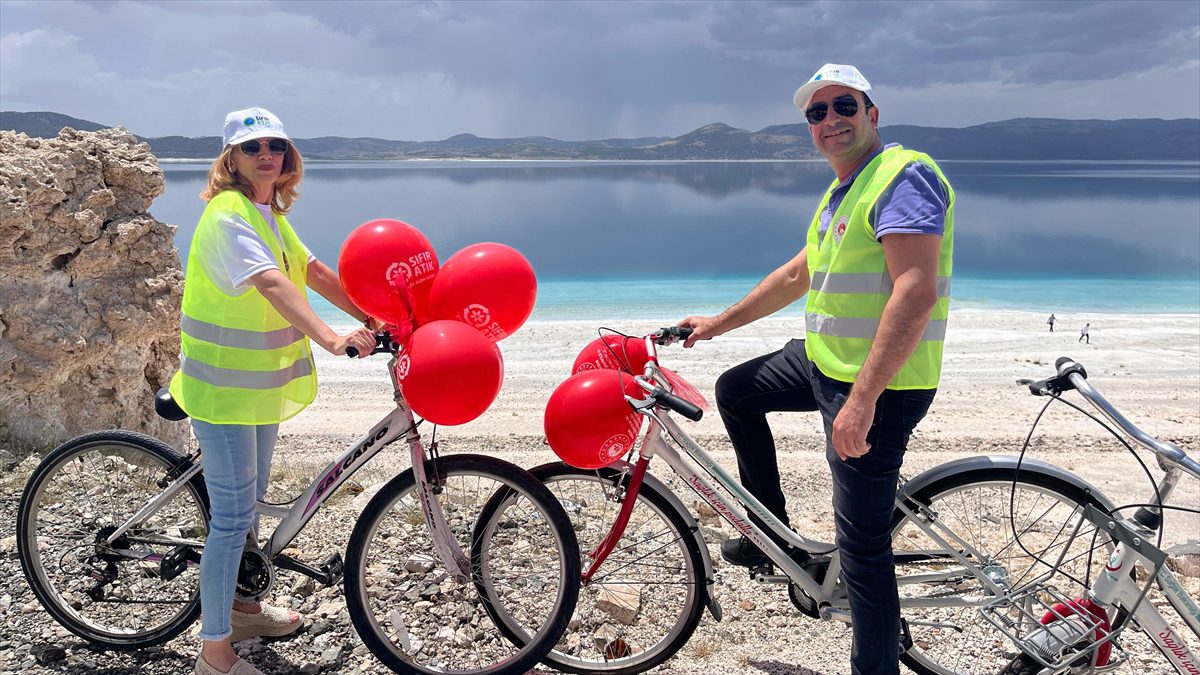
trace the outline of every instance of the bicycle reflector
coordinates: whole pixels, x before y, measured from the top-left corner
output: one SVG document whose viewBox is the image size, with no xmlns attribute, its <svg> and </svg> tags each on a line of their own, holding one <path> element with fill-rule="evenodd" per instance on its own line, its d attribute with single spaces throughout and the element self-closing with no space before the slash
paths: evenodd
<svg viewBox="0 0 1200 675">
<path fill-rule="evenodd" d="M 544 428 L 548 443 L 557 455 L 568 464 L 583 469 L 594 469 L 606 466 L 619 459 L 633 447 L 643 418 L 623 399 L 626 394 L 640 398 L 644 394 L 632 377 L 618 370 L 605 369 L 585 371 L 572 376 L 558 386 L 551 396 L 545 409 Z"/>
</svg>

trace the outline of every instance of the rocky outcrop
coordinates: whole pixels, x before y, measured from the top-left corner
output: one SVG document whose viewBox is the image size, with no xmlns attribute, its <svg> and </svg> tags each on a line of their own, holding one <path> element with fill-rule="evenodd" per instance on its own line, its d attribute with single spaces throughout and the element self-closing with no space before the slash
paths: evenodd
<svg viewBox="0 0 1200 675">
<path fill-rule="evenodd" d="M 146 432 L 180 448 L 188 433 L 186 423 L 164 421 L 153 413 L 153 393 L 167 383 L 178 364 L 180 303 L 184 278 L 177 249 L 172 243 L 175 227 L 157 221 L 147 213 L 152 200 L 164 191 L 163 171 L 147 146 L 122 128 L 83 133 L 69 128 L 50 140 L 0 130 L 0 433 L 32 447 L 52 446 L 81 432 L 116 427 Z"/>
</svg>

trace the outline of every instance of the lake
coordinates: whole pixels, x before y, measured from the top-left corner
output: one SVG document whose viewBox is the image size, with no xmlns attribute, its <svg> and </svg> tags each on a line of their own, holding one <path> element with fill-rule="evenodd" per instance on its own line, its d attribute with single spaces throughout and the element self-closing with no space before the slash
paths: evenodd
<svg viewBox="0 0 1200 675">
<path fill-rule="evenodd" d="M 375 218 L 394 218 L 413 224 L 429 238 L 442 261 L 467 244 L 490 240 L 515 247 L 529 259 L 539 277 L 539 301 L 534 319 L 671 316 L 718 310 L 743 296 L 758 279 L 793 256 L 803 244 L 805 228 L 833 175 L 826 162 L 688 162 L 442 161 L 314 162 L 307 162 L 302 194 L 289 219 L 316 256 L 335 267 L 341 243 L 354 226 Z M 1136 313 L 1200 313 L 1200 162 L 997 162 L 945 161 L 940 164 L 957 192 L 953 307 Z M 150 208 L 156 219 L 180 226 L 175 240 L 184 259 L 203 204 L 197 196 L 204 184 L 208 163 L 165 163 L 166 189 Z"/>
</svg>

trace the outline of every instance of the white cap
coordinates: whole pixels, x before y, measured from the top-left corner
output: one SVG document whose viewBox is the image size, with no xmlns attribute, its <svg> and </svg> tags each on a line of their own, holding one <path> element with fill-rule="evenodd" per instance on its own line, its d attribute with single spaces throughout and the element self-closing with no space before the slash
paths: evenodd
<svg viewBox="0 0 1200 675">
<path fill-rule="evenodd" d="M 279 118 L 265 108 L 253 107 L 246 109 L 230 112 L 225 119 L 223 135 L 224 142 L 223 147 L 250 140 L 267 137 L 289 139 Z"/>
<path fill-rule="evenodd" d="M 851 65 L 825 64 L 810 79 L 795 92 L 794 103 L 801 111 L 806 110 L 814 94 L 823 87 L 831 85 L 842 85 L 866 93 L 871 90 L 870 84 L 857 68 Z"/>
</svg>

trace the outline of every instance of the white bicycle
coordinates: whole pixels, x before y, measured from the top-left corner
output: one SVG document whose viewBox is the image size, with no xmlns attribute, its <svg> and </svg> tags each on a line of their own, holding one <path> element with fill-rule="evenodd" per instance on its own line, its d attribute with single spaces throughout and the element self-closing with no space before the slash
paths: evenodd
<svg viewBox="0 0 1200 675">
<path fill-rule="evenodd" d="M 814 619 L 851 621 L 837 545 L 810 539 L 786 527 L 699 446 L 673 418 L 672 412 L 697 420 L 703 411 L 677 395 L 660 367 L 657 347 L 686 336 L 690 329 L 664 328 L 646 337 L 647 365 L 636 379 L 646 394 L 626 400 L 649 421 L 628 459 L 599 470 L 579 469 L 557 461 L 531 470 L 564 503 L 584 553 L 583 592 L 566 631 L 545 662 L 568 672 L 634 675 L 665 662 L 689 641 L 706 608 L 716 622 L 722 618 L 709 551 L 696 519 L 671 488 L 648 471 L 650 460 L 660 456 L 675 475 L 675 485 L 688 487 L 719 516 L 761 548 L 773 564 L 749 571 L 752 578 L 766 585 L 784 584 L 797 611 Z M 1032 648 L 1030 634 L 1037 631 L 1015 606 L 1039 595 L 1032 589 L 1050 576 L 1060 579 L 1059 593 L 1069 598 L 1083 598 L 1108 554 L 1094 556 L 1122 540 L 1109 524 L 1114 505 L 1093 486 L 1067 470 L 1041 461 L 993 454 L 948 462 L 901 482 L 895 505 L 893 543 L 902 617 L 901 660 L 921 675 L 997 675 L 1022 653 L 1015 647 Z M 1195 464 L 1180 451 L 1159 446 L 1177 469 L 1159 491 L 1164 500 L 1181 471 L 1194 472 Z M 1139 618 L 1154 609 L 1145 602 L 1111 618 L 1114 633 L 1129 624 L 1129 612 Z M 497 623 L 514 641 L 524 639 L 518 623 L 497 612 Z M 1178 599 L 1196 629 L 1196 605 L 1185 595 Z M 1177 591 L 1179 586 L 1160 565 L 1160 578 Z M 1010 617 L 1012 626 L 997 627 L 996 617 Z M 1088 513 L 1106 518 L 1099 526 L 1086 519 Z M 1015 629 L 1023 640 L 1006 640 Z M 1048 631 L 1066 638 L 1059 626 Z M 748 512 L 766 525 L 760 529 Z"/>
<path fill-rule="evenodd" d="M 1115 670 L 1130 660 L 1120 638 L 1127 631 L 1140 631 L 1150 639 L 1169 664 L 1181 675 L 1200 674 L 1200 654 L 1194 652 L 1149 599 L 1149 592 L 1155 585 L 1195 637 L 1200 638 L 1200 609 L 1166 565 L 1168 555 L 1159 548 L 1168 499 L 1184 475 L 1200 480 L 1200 464 L 1174 445 L 1157 440 L 1136 427 L 1118 411 L 1088 382 L 1086 372 L 1081 365 L 1064 356 L 1056 362 L 1058 376 L 1028 384 L 1033 395 L 1057 398 L 1073 389 L 1128 437 L 1153 452 L 1165 474 L 1148 502 L 1126 519 L 1084 504 L 1073 530 L 1063 534 L 1072 540 L 1084 538 L 1092 548 L 1102 532 L 1110 542 L 1106 564 L 1083 594 L 1064 592 L 1059 586 L 1071 577 L 1062 570 L 1063 558 L 1056 558 L 1045 573 L 981 607 L 981 615 L 1019 647 L 1022 653 L 1004 670 L 1005 675 L 1056 675 L 1060 673 L 1101 673 Z"/>
<path fill-rule="evenodd" d="M 578 597 L 580 561 L 575 535 L 558 500 L 538 481 L 517 466 L 492 457 L 471 455 L 438 456 L 435 442 L 427 453 L 395 376 L 397 346 L 381 334 L 375 353 L 392 353 L 389 368 L 397 407 L 332 461 L 302 494 L 286 505 L 258 504 L 258 512 L 282 519 L 263 547 L 251 536 L 240 563 L 237 597 L 244 601 L 259 601 L 275 586 L 275 568 L 305 574 L 327 587 L 343 581 L 347 606 L 357 632 L 376 657 L 394 671 L 404 673 L 524 673 L 548 652 L 564 629 Z M 184 631 L 200 614 L 198 564 L 208 530 L 209 502 L 198 452 L 188 457 L 151 436 L 111 429 L 78 437 L 53 450 L 31 475 L 20 501 L 17 529 L 21 565 L 35 596 L 57 622 L 94 645 L 112 649 L 137 649 L 163 643 Z M 336 553 L 315 568 L 282 552 L 339 487 L 388 445 L 402 438 L 408 443 L 413 467 L 390 480 L 370 501 L 350 532 L 346 561 Z M 488 618 L 499 608 L 528 638 L 517 644 L 504 639 Z M 155 406 L 169 420 L 186 416 L 163 390 Z M 478 515 L 489 504 L 488 520 L 481 524 Z"/>
</svg>

